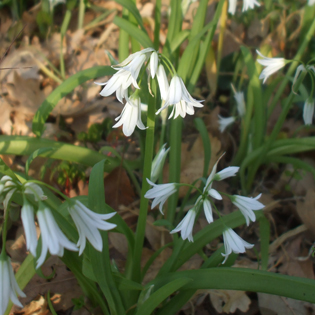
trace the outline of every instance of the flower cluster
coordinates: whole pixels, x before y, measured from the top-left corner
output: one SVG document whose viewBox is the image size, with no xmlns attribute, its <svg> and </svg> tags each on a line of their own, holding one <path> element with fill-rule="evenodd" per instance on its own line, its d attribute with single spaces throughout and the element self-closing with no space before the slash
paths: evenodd
<svg viewBox="0 0 315 315">
<path fill-rule="evenodd" d="M 101 236 L 99 230 L 106 231 L 115 228 L 115 224 L 105 222 L 116 214 L 116 212 L 108 214 L 99 214 L 92 211 L 79 201 L 70 199 L 67 201 L 69 213 L 79 233 L 79 238 L 76 244 L 70 241 L 58 225 L 52 211 L 48 205 L 44 202 L 47 198 L 40 186 L 33 182 L 26 182 L 22 184 L 9 176 L 3 176 L 0 181 L 0 197 L 4 205 L 5 211 L 9 211 L 12 198 L 16 194 L 21 194 L 23 199 L 23 204 L 21 210 L 21 218 L 25 233 L 26 243 L 26 248 L 33 256 L 38 258 L 36 264 L 37 269 L 44 263 L 48 251 L 53 255 L 63 256 L 65 248 L 72 251 L 79 251 L 80 256 L 84 250 L 86 245 L 87 238 L 96 250 L 101 251 L 103 245 Z M 0 305 L 3 314 L 7 306 L 10 299 L 15 304 L 21 306 L 16 296 L 16 292 L 21 296 L 25 296 L 23 292 L 17 286 L 10 263 L 10 259 L 2 252 L 0 259 L 0 290 L 0 299 L 2 298 Z M 35 214 L 41 233 L 41 249 L 38 248 L 38 244 L 35 220 Z"/>
<path fill-rule="evenodd" d="M 148 73 L 148 77 L 153 79 L 156 77 L 164 105 L 158 110 L 156 114 L 169 107 L 174 106 L 169 117 L 175 119 L 179 116 L 184 118 L 186 114 L 190 115 L 194 115 L 194 107 L 203 107 L 203 105 L 192 97 L 187 90 L 181 78 L 177 74 L 173 68 L 172 78 L 169 84 L 165 70 L 162 61 L 167 63 L 169 68 L 170 63 L 166 57 L 160 54 L 152 48 L 147 48 L 131 55 L 121 63 L 111 67 L 118 71 L 105 83 L 96 83 L 105 86 L 99 94 L 105 97 L 116 92 L 117 99 L 123 104 L 125 99 L 125 105 L 121 114 L 114 120 L 118 121 L 112 128 L 123 126 L 123 132 L 126 136 L 130 136 L 138 125 L 138 129 L 146 129 L 141 119 L 141 100 L 139 96 L 139 92 L 140 88 L 138 82 L 138 76 L 141 80 L 143 74 L 142 69 L 146 69 Z M 129 97 L 129 89 L 133 91 Z"/>
<path fill-rule="evenodd" d="M 240 210 L 244 217 L 247 224 L 251 221 L 255 222 L 256 218 L 254 211 L 263 209 L 264 205 L 258 201 L 261 195 L 254 198 L 247 197 L 236 195 L 229 195 L 218 191 L 212 187 L 214 182 L 223 180 L 235 176 L 239 169 L 239 167 L 232 166 L 217 172 L 217 166 L 222 156 L 221 156 L 215 164 L 209 176 L 206 181 L 204 188 L 201 194 L 197 199 L 195 203 L 182 220 L 170 233 L 180 232 L 183 240 L 187 239 L 191 242 L 193 242 L 193 229 L 195 220 L 200 211 L 199 210 L 202 206 L 206 219 L 209 224 L 213 222 L 213 207 L 220 217 L 220 214 L 216 208 L 213 200 L 222 200 L 222 194 L 229 198 L 234 205 Z M 176 192 L 177 188 L 180 184 L 173 183 L 157 185 L 147 179 L 148 183 L 153 186 L 145 195 L 146 198 L 153 199 L 151 208 L 153 209 L 155 206 L 159 205 L 159 210 L 163 215 L 163 206 L 169 196 Z M 231 228 L 226 227 L 223 233 L 223 237 L 225 246 L 225 260 L 231 252 L 240 253 L 245 252 L 246 248 L 250 248 L 254 246 L 242 240 Z"/>
<path fill-rule="evenodd" d="M 262 54 L 257 50 L 258 55 L 263 58 L 256 61 L 265 67 L 259 77 L 259 79 L 263 79 L 263 83 L 265 83 L 269 76 L 270 76 L 289 63 L 293 61 L 282 58 L 271 58 L 267 57 Z M 306 99 L 304 105 L 303 114 L 303 118 L 305 125 L 311 125 L 313 120 L 315 103 L 313 96 L 313 91 L 315 87 L 313 86 L 312 92 L 310 97 Z M 293 81 L 292 88 L 294 92 L 294 87 L 295 83 L 301 72 L 305 72 L 314 77 L 315 75 L 315 66 L 311 65 L 306 65 L 306 67 L 302 64 L 297 67 Z M 311 5 L 310 2 L 309 0 L 309 5 Z"/>
</svg>

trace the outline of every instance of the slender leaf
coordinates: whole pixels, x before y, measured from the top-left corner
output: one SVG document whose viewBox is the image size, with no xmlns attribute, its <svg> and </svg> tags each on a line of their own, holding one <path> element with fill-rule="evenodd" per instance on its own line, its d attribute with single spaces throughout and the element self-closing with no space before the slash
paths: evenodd
<svg viewBox="0 0 315 315">
<path fill-rule="evenodd" d="M 173 281 L 171 281 L 159 289 L 157 290 L 141 305 L 136 313 L 136 315 L 147 315 L 152 313 L 157 306 L 161 303 L 168 297 L 175 292 L 185 285 L 186 285 L 191 282 L 191 279 L 184 277 L 180 278 L 178 278 Z"/>
<path fill-rule="evenodd" d="M 143 24 L 142 18 L 139 11 L 136 6 L 134 2 L 130 0 L 116 0 L 114 1 L 122 5 L 124 9 L 127 9 L 134 17 L 136 21 L 143 31 L 144 32 L 146 33 L 146 30 Z"/>
<path fill-rule="evenodd" d="M 182 287 L 183 290 L 197 289 L 206 290 L 210 289 L 237 290 L 259 292 L 283 296 L 299 300 L 315 303 L 315 281 L 311 279 L 282 275 L 270 272 L 255 270 L 257 269 L 219 267 L 217 268 L 194 270 L 171 273 L 150 282 L 146 286 L 153 285 L 157 288 L 163 288 L 165 284 L 178 279 L 192 279 L 192 281 Z"/>
<path fill-rule="evenodd" d="M 153 43 L 152 42 L 148 36 L 147 33 L 142 30 L 141 30 L 136 26 L 130 22 L 122 18 L 115 16 L 114 20 L 113 21 L 117 26 L 125 31 L 131 36 L 135 38 L 144 48 L 153 47 Z"/>
<path fill-rule="evenodd" d="M 124 314 L 125 310 L 118 290 L 112 274 L 109 253 L 108 240 L 107 231 L 102 231 L 103 250 L 100 253 L 89 245 L 89 257 L 92 264 L 94 274 L 101 289 L 105 296 L 112 314 Z M 104 167 L 105 159 L 94 166 L 91 172 L 89 184 L 89 195 L 88 200 L 90 209 L 98 213 L 105 213 L 106 206 L 105 203 L 104 178 Z"/>
<path fill-rule="evenodd" d="M 46 156 L 51 158 L 74 162 L 82 164 L 82 165 L 91 166 L 104 159 L 104 155 L 84 147 L 77 146 L 60 142 L 44 139 L 21 136 L 0 136 L 0 153 L 3 154 L 26 155 L 31 155 L 35 151 L 42 148 L 51 148 L 51 152 L 43 152 L 38 156 Z M 120 164 L 119 160 L 111 157 L 106 157 L 110 164 L 106 164 L 105 171 L 109 172 Z M 1 170 L 1 164 L 0 166 L 0 172 Z M 9 172 L 8 168 L 6 171 Z"/>
<path fill-rule="evenodd" d="M 44 154 L 44 153 L 49 152 L 53 150 L 52 148 L 42 148 L 35 150 L 29 157 L 26 162 L 25 167 L 25 173 L 27 176 L 29 169 L 29 167 L 33 160 L 37 157 Z"/>
</svg>

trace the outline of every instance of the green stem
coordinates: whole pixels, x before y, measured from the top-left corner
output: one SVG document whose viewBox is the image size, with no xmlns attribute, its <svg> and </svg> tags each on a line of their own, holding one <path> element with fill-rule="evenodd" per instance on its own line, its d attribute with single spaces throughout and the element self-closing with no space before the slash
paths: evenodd
<svg viewBox="0 0 315 315">
<path fill-rule="evenodd" d="M 78 25 L 78 29 L 82 29 L 83 27 L 84 22 L 85 6 L 84 0 L 80 0 L 79 6 L 79 10 Z"/>
<path fill-rule="evenodd" d="M 143 245 L 145 234 L 148 205 L 149 200 L 144 197 L 145 193 L 150 189 L 150 185 L 148 183 L 146 179 L 150 178 L 154 147 L 154 141 L 155 119 L 155 113 L 156 99 L 150 98 L 148 109 L 147 127 L 146 136 L 144 162 L 143 175 L 142 186 L 139 215 L 136 232 L 135 238 L 135 242 L 134 259 L 132 263 L 132 271 L 131 278 L 135 281 L 141 281 L 141 260 Z M 156 90 L 155 80 L 154 82 L 153 80 L 152 89 Z"/>
<path fill-rule="evenodd" d="M 67 30 L 69 25 L 70 21 L 72 15 L 71 10 L 67 9 L 65 14 L 63 22 L 61 28 L 61 34 L 60 53 L 60 71 L 62 79 L 65 80 L 65 66 L 63 52 L 63 41 Z"/>
</svg>

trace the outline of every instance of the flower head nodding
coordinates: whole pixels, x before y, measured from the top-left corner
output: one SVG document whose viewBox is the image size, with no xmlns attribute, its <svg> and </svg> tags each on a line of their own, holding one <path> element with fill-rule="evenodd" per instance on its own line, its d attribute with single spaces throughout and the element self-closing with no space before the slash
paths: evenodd
<svg viewBox="0 0 315 315">
<path fill-rule="evenodd" d="M 247 226 L 248 225 L 249 225 L 250 220 L 255 223 L 256 217 L 253 211 L 263 209 L 265 206 L 260 202 L 257 200 L 261 197 L 260 193 L 257 197 L 253 198 L 236 195 L 234 195 L 230 197 L 233 204 L 238 207 L 245 218 Z"/>
<path fill-rule="evenodd" d="M 0 314 L 4 314 L 8 306 L 10 299 L 12 303 L 22 308 L 23 306 L 19 300 L 18 301 L 17 295 L 23 297 L 27 297 L 24 293 L 19 287 L 16 281 L 13 270 L 11 265 L 11 261 L 9 257 L 5 256 L 6 257 L 0 257 Z"/>
<path fill-rule="evenodd" d="M 123 125 L 123 132 L 125 136 L 130 136 L 134 131 L 136 126 L 138 126 L 138 128 L 142 130 L 146 129 L 141 119 L 141 102 L 140 97 L 135 94 L 133 94 L 129 98 L 127 92 L 126 95 L 125 93 L 126 103 L 121 113 L 118 117 L 115 118 L 116 122 L 118 119 L 118 121 L 113 127 L 113 128 L 117 128 Z"/>
<path fill-rule="evenodd" d="M 36 257 L 36 251 L 38 240 L 37 242 L 37 237 L 36 228 L 34 220 L 34 207 L 30 204 L 25 195 L 23 197 L 23 205 L 21 209 L 21 217 L 25 233 L 26 243 L 26 247 L 29 252 L 35 257 Z"/>
<path fill-rule="evenodd" d="M 178 225 L 176 225 L 178 226 L 169 233 L 173 234 L 177 232 L 181 232 L 181 236 L 183 240 L 187 239 L 191 242 L 193 242 L 193 238 L 192 233 L 195 219 L 196 215 L 196 212 L 194 208 L 193 208 L 189 210 L 186 215 L 182 220 Z"/>
<path fill-rule="evenodd" d="M 240 116 L 243 117 L 245 116 L 246 110 L 245 102 L 244 97 L 244 93 L 242 92 L 236 92 L 235 90 L 234 95 L 234 97 L 236 101 L 237 105 L 237 109 Z"/>
<path fill-rule="evenodd" d="M 315 106 L 314 100 L 313 100 L 309 98 L 305 102 L 303 110 L 303 117 L 305 125 L 311 125 L 312 123 L 313 118 L 314 114 L 314 104 Z"/>
<path fill-rule="evenodd" d="M 64 248 L 73 251 L 79 251 L 76 245 L 68 240 L 68 239 L 60 229 L 55 220 L 52 214 L 50 209 L 44 205 L 45 204 L 40 203 L 39 208 L 37 215 L 39 226 L 41 231 L 42 243 L 42 251 L 40 256 L 37 261 L 36 268 L 38 268 L 44 263 L 48 250 L 53 255 L 63 256 Z"/>
<path fill-rule="evenodd" d="M 116 96 L 118 100 L 122 103 L 128 89 L 130 85 L 133 85 L 135 88 L 140 89 L 137 83 L 137 79 L 142 66 L 147 61 L 149 56 L 154 50 L 153 48 L 147 48 L 133 54 L 132 54 L 121 63 L 111 67 L 118 71 L 105 83 L 95 83 L 99 85 L 105 85 L 104 89 L 99 94 L 105 97 L 110 95 L 116 92 Z"/>
<path fill-rule="evenodd" d="M 243 0 L 243 8 L 242 10 L 243 12 L 248 10 L 249 9 L 254 9 L 255 6 L 258 6 L 259 8 L 260 4 L 258 1 L 254 0 Z"/>
<path fill-rule="evenodd" d="M 223 133 L 227 127 L 235 122 L 235 117 L 231 116 L 233 117 L 225 117 L 227 118 L 220 116 L 222 115 L 218 115 L 219 119 L 219 129 L 221 133 Z"/>
<path fill-rule="evenodd" d="M 145 198 L 150 199 L 154 199 L 151 206 L 152 210 L 156 205 L 160 204 L 159 207 L 161 214 L 163 214 L 163 206 L 169 196 L 170 196 L 177 191 L 176 186 L 174 183 L 162 184 L 155 184 L 147 178 L 147 182 L 152 186 L 154 186 L 149 190 L 148 190 L 144 196 Z"/>
<path fill-rule="evenodd" d="M 245 241 L 237 234 L 230 228 L 227 228 L 223 233 L 224 246 L 225 248 L 225 253 L 221 253 L 223 254 L 221 255 L 225 257 L 223 264 L 224 264 L 230 254 L 233 252 L 237 254 L 239 253 L 243 253 L 248 249 L 252 248 L 254 245 L 249 243 Z"/>
<path fill-rule="evenodd" d="M 171 148 L 165 149 L 166 145 L 165 143 L 160 149 L 154 158 L 152 163 L 151 172 L 151 180 L 152 182 L 156 182 L 158 178 L 162 171 L 165 160 L 170 149 Z"/>
<path fill-rule="evenodd" d="M 262 72 L 259 77 L 259 79 L 263 79 L 263 83 L 265 83 L 269 76 L 276 72 L 280 69 L 284 67 L 287 62 L 286 59 L 282 58 L 270 58 L 263 55 L 257 50 L 256 51 L 260 57 L 264 58 L 262 59 L 257 59 L 257 62 L 266 67 Z"/>
<path fill-rule="evenodd" d="M 79 255 L 83 254 L 86 244 L 86 239 L 88 239 L 94 248 L 99 251 L 102 251 L 103 246 L 101 234 L 100 234 L 99 230 L 105 231 L 110 230 L 116 227 L 116 224 L 109 223 L 105 221 L 113 217 L 117 213 L 115 212 L 107 214 L 101 214 L 93 212 L 84 205 L 80 201 L 76 200 L 74 204 L 69 207 L 69 212 L 76 226 L 79 233 L 79 239 L 77 245 L 79 248 Z"/>
<path fill-rule="evenodd" d="M 173 109 L 169 117 L 169 119 L 173 117 L 173 115 L 175 120 L 179 116 L 185 118 L 186 114 L 193 115 L 194 113 L 194 107 L 203 107 L 203 105 L 198 101 L 192 98 L 192 97 L 187 90 L 184 84 L 182 79 L 178 76 L 174 75 L 171 81 L 169 89 L 166 97 L 164 106 L 159 109 L 156 114 L 159 114 L 163 110 L 169 106 L 173 105 Z"/>
</svg>

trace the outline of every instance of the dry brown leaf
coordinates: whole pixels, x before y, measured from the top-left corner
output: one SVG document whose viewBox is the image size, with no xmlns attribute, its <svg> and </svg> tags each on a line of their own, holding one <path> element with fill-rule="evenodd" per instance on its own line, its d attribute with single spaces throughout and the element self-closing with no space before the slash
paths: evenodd
<svg viewBox="0 0 315 315">
<path fill-rule="evenodd" d="M 119 253 L 123 255 L 124 258 L 127 258 L 128 250 L 128 243 L 126 238 L 124 234 L 118 233 L 109 233 L 108 236 L 111 244 Z"/>
<path fill-rule="evenodd" d="M 211 302 L 216 311 L 220 313 L 224 312 L 225 313 L 233 313 L 238 309 L 244 312 L 248 311 L 251 301 L 244 291 L 224 290 L 210 290 L 209 293 Z"/>
<path fill-rule="evenodd" d="M 292 240 L 285 248 L 285 253 L 284 251 L 285 258 L 284 262 L 278 269 L 282 274 L 286 274 L 291 276 L 308 278 L 310 279 L 314 279 L 314 275 L 313 264 L 310 259 L 302 261 L 297 259 L 301 256 L 307 256 L 309 250 L 305 249 L 301 253 L 301 241 L 305 238 L 302 234 Z"/>
<path fill-rule="evenodd" d="M 52 280 L 47 280 L 40 277 L 36 274 L 23 290 L 27 297 L 21 299 L 22 304 L 25 304 L 34 299 L 38 294 L 43 295 L 50 291 L 54 308 L 57 312 L 62 310 L 64 311 L 68 309 L 73 306 L 73 302 L 71 300 L 74 298 L 79 298 L 83 293 L 74 275 L 67 268 L 57 256 L 51 256 L 45 263 L 42 267 L 43 274 L 47 276 L 51 274 L 55 269 L 55 274 Z"/>
<path fill-rule="evenodd" d="M 258 293 L 259 308 L 262 315 L 277 315 L 288 314 L 305 315 L 314 314 L 315 310 L 315 305 L 307 302 L 300 301 L 288 298 L 262 293 Z"/>
<path fill-rule="evenodd" d="M 104 183 L 106 203 L 114 209 L 118 209 L 120 205 L 129 205 L 133 202 L 135 195 L 133 188 L 131 185 L 130 180 L 125 170 L 121 167 L 117 167 L 109 174 L 105 178 Z"/>
<path fill-rule="evenodd" d="M 19 315 L 50 315 L 51 313 L 49 310 L 47 301 L 46 300 L 43 295 L 37 295 L 29 304 L 25 305 L 25 306 L 22 310 L 18 311 L 14 311 L 14 314 Z M 15 308 L 14 306 L 13 311 Z"/>
</svg>

